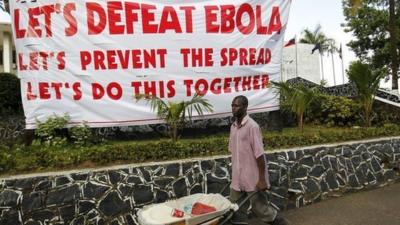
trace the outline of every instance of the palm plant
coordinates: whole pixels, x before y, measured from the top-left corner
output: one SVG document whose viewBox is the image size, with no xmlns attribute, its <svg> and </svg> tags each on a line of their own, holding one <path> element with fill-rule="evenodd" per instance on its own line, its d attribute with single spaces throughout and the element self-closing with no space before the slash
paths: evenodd
<svg viewBox="0 0 400 225">
<path fill-rule="evenodd" d="M 303 36 L 300 40 L 300 43 L 313 44 L 315 45 L 320 44 L 321 48 L 320 52 L 324 52 L 328 50 L 330 45 L 333 41 L 333 39 L 327 37 L 321 30 L 321 26 L 319 25 L 312 31 L 307 28 L 303 30 Z"/>
<path fill-rule="evenodd" d="M 304 116 L 307 109 L 311 104 L 312 102 L 316 100 L 318 95 L 319 91 L 316 87 L 312 88 L 307 87 L 302 83 L 294 85 L 287 82 L 271 82 L 278 91 L 280 95 L 281 100 L 281 104 L 284 110 L 288 110 L 295 113 L 297 116 L 298 121 L 298 125 L 302 133 L 304 130 Z"/>
<path fill-rule="evenodd" d="M 195 94 L 190 101 L 183 101 L 177 102 L 169 101 L 167 102 L 158 97 L 149 95 L 140 94 L 135 96 L 137 101 L 144 99 L 150 102 L 151 108 L 152 111 L 156 111 L 158 118 L 162 119 L 169 125 L 170 129 L 170 136 L 175 143 L 178 139 L 178 129 L 184 126 L 187 116 L 191 121 L 194 110 L 200 117 L 206 112 L 213 112 L 213 106 L 209 103 L 207 99 L 204 99 L 202 95 Z"/>
<path fill-rule="evenodd" d="M 365 64 L 359 61 L 356 61 L 351 64 L 347 72 L 349 80 L 355 84 L 357 89 L 358 94 L 358 98 L 362 105 L 364 110 L 364 121 L 366 127 L 370 127 L 372 120 L 372 109 L 374 101 L 374 96 L 378 90 L 380 81 L 387 74 L 381 70 L 377 71 L 373 71 L 368 64 Z"/>
</svg>

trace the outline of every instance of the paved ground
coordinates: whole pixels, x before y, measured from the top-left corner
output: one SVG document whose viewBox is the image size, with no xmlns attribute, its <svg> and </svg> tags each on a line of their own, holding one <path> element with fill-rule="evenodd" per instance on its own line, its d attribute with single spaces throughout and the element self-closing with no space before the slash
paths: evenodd
<svg viewBox="0 0 400 225">
<path fill-rule="evenodd" d="M 349 194 L 341 197 L 327 200 L 307 206 L 298 209 L 290 210 L 284 212 L 285 217 L 291 222 L 291 225 L 400 225 L 400 183 L 373 190 Z"/>
</svg>

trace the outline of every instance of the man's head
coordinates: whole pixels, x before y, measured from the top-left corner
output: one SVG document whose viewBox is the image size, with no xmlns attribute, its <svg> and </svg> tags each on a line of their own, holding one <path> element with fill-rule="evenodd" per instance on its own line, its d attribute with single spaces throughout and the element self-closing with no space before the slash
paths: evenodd
<svg viewBox="0 0 400 225">
<path fill-rule="evenodd" d="M 248 100 L 245 96 L 241 95 L 239 95 L 234 98 L 231 105 L 232 111 L 233 116 L 237 118 L 241 118 L 245 116 L 247 114 Z"/>
</svg>

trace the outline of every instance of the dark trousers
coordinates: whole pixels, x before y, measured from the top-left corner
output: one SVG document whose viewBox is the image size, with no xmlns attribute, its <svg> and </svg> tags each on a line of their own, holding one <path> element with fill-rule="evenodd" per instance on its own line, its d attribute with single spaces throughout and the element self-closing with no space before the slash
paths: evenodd
<svg viewBox="0 0 400 225">
<path fill-rule="evenodd" d="M 232 224 L 247 224 L 247 211 L 249 204 L 251 204 L 251 209 L 254 214 L 262 221 L 266 223 L 272 222 L 275 218 L 277 214 L 277 210 L 270 205 L 268 199 L 267 195 L 262 193 L 258 193 L 251 198 L 250 199 L 250 203 L 245 204 L 237 211 L 234 214 L 232 218 Z M 248 192 L 238 191 L 231 189 L 230 192 L 230 202 L 239 202 L 248 195 L 253 192 Z"/>
</svg>

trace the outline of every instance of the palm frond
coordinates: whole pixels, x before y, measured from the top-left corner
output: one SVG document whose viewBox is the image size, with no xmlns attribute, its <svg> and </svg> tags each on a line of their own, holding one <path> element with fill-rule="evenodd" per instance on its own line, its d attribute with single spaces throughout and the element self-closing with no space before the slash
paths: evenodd
<svg viewBox="0 0 400 225">
<path fill-rule="evenodd" d="M 206 112 L 213 112 L 213 107 L 206 98 L 205 100 L 202 95 L 198 95 L 197 92 L 190 101 L 186 101 L 185 104 L 185 110 L 188 114 L 189 120 L 191 120 L 193 111 L 194 110 L 196 111 L 197 115 L 201 116 Z"/>
<path fill-rule="evenodd" d="M 161 118 L 165 116 L 167 113 L 169 106 L 160 98 L 156 96 L 150 95 L 140 94 L 136 94 L 138 95 L 135 95 L 136 102 L 137 102 L 143 99 L 148 100 L 146 101 L 150 103 L 151 110 L 156 112 L 157 113 L 157 117 Z"/>
</svg>

